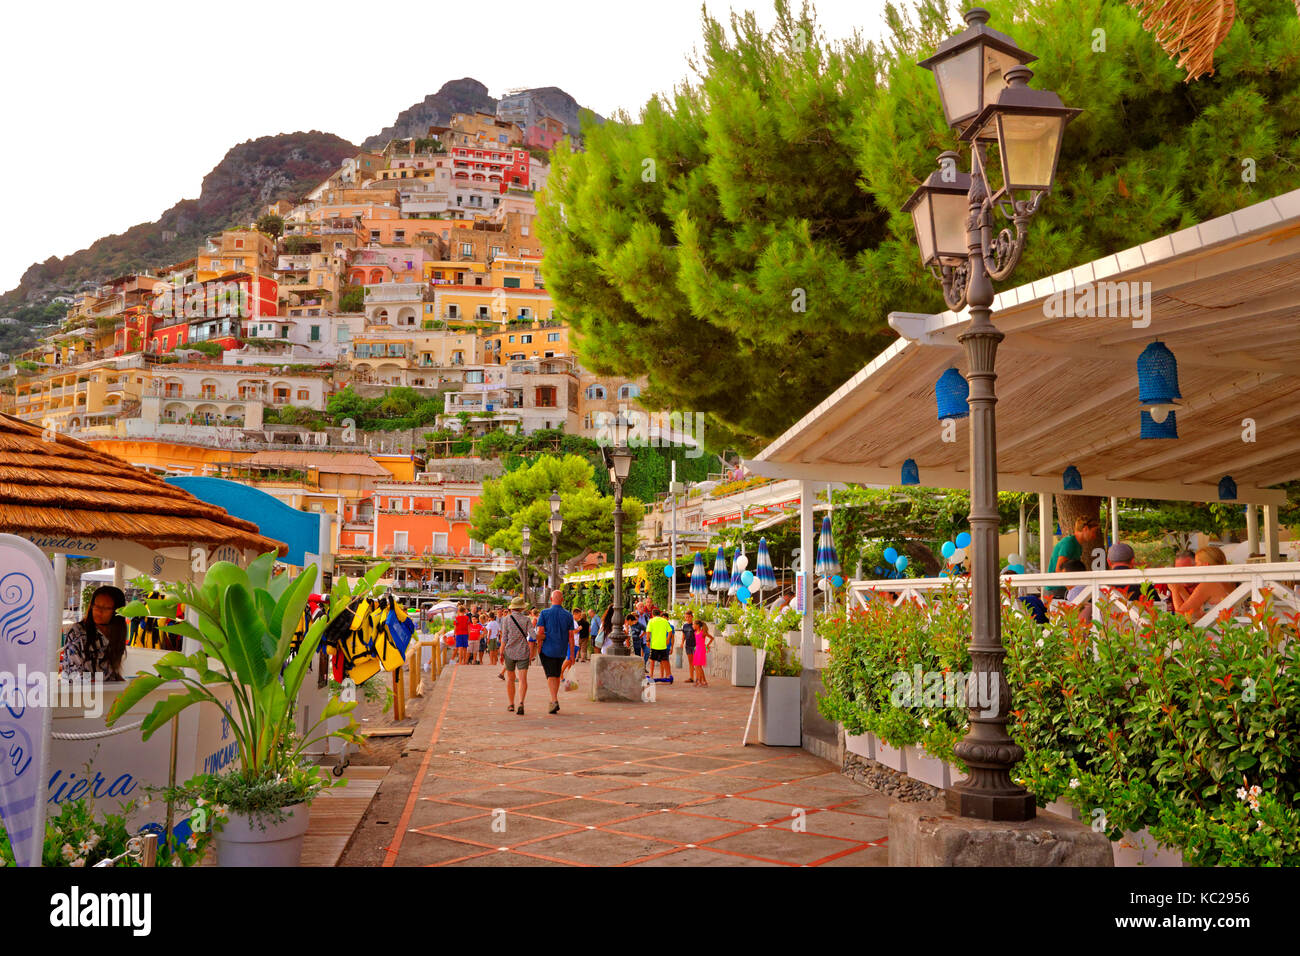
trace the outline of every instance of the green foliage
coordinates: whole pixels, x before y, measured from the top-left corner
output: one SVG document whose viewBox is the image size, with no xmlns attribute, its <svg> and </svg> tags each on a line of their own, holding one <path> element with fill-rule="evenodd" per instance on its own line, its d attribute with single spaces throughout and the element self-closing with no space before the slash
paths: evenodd
<svg viewBox="0 0 1300 956">
<path fill-rule="evenodd" d="M 560 495 L 563 526 L 556 545 L 561 563 L 586 551 L 613 552 L 613 499 L 599 493 L 594 485 L 592 465 L 576 455 L 538 457 L 531 463 L 509 471 L 500 478 L 485 482 L 482 495 L 471 516 L 471 537 L 484 543 L 488 548 L 520 553 L 523 526 L 532 528 L 530 564 L 544 576 L 549 556 L 549 496 L 557 491 Z M 638 526 L 644 512 L 644 505 L 638 499 L 625 497 L 623 502 L 624 520 L 624 558 L 630 560 L 635 550 Z"/>
<path fill-rule="evenodd" d="M 267 425 L 291 425 L 304 427 L 314 431 L 320 431 L 330 426 L 329 420 L 320 412 L 305 406 L 286 405 L 281 407 L 269 406 L 264 409 L 263 416 L 263 422 Z"/>
<path fill-rule="evenodd" d="M 575 327 L 582 363 L 602 373 L 649 376 L 646 399 L 657 406 L 707 411 L 711 448 L 733 439 L 751 444 L 782 432 L 894 339 L 885 322 L 889 311 L 941 311 L 940 288 L 921 267 L 904 202 L 945 148 L 964 149 L 944 123 L 932 74 L 914 65 L 961 26 L 942 0 L 920 0 L 911 23 L 891 7 L 885 44 L 826 43 L 807 8 L 797 13 L 780 0 L 774 26 L 764 34 L 752 14 L 732 16 L 730 29 L 706 14 L 696 80 L 646 104 L 636 122 L 623 114 L 583 128 L 584 152 L 558 146 L 538 214 L 548 292 Z M 1065 133 L 1056 188 L 1036 219 L 1013 285 L 1029 282 L 1300 186 L 1300 23 L 1289 0 L 1244 2 L 1210 76 L 1190 85 L 1142 26 L 1137 12 L 1113 0 L 994 0 L 991 23 L 1037 54 L 1035 87 L 1057 91 L 1067 105 L 1087 108 Z M 1256 160 L 1256 182 L 1242 182 L 1242 159 Z M 1106 30 L 1106 53 L 1092 53 L 1094 29 Z"/>
<path fill-rule="evenodd" d="M 212 802 L 240 806 L 239 791 L 256 803 L 279 791 L 273 784 L 281 779 L 297 782 L 297 803 L 315 794 L 306 775 L 298 774 L 306 747 L 328 735 L 360 743 L 355 720 L 340 731 L 311 737 L 329 718 L 349 713 L 356 705 L 333 698 L 303 739 L 297 736 L 295 725 L 298 693 L 312 666 L 325 627 L 356 597 L 364 596 L 387 569 L 386 563 L 371 569 L 353 589 L 340 577 L 329 597 L 329 614 L 315 622 L 293 652 L 293 634 L 302 616 L 316 571 L 313 564 L 295 578 L 274 575 L 275 553 L 270 551 L 243 568 L 221 561 L 207 569 L 202 588 L 186 581 L 168 586 L 169 599 L 131 602 L 120 613 L 125 617 L 176 617 L 179 602 L 197 615 L 198 627 L 184 620 L 165 627 L 164 631 L 197 641 L 201 649 L 192 654 L 168 653 L 138 675 L 116 699 L 106 719 L 110 727 L 149 693 L 171 680 L 186 688 L 157 702 L 141 724 L 144 741 L 190 706 L 204 702 L 222 710 L 238 748 L 238 769 L 231 775 L 204 775 L 186 784 Z M 229 707 L 212 689 L 222 684 L 234 695 Z"/>
<path fill-rule="evenodd" d="M 92 867 L 101 861 L 116 858 L 126 852 L 129 840 L 136 835 L 130 828 L 131 818 L 139 811 L 137 801 L 123 802 L 116 813 L 96 814 L 94 797 L 88 796 L 60 804 L 57 814 L 46 816 L 41 865 L 45 867 Z M 194 866 L 200 863 L 211 839 L 211 833 L 196 833 L 185 843 L 159 842 L 155 862 L 157 866 Z M 4 827 L 0 824 L 0 868 L 17 865 Z M 142 865 L 125 856 L 114 866 L 129 868 Z"/>
<path fill-rule="evenodd" d="M 256 229 L 266 235 L 274 239 L 278 239 L 283 232 L 284 226 L 284 221 L 282 217 L 274 214 L 268 214 L 259 218 L 254 225 Z"/>
<path fill-rule="evenodd" d="M 340 424 L 346 419 L 352 419 L 358 429 L 388 431 L 418 428 L 434 423 L 445 406 L 441 395 L 427 398 L 411 387 L 392 387 L 382 395 L 371 398 L 362 398 L 349 384 L 328 399 L 326 410 L 334 424 Z"/>
<path fill-rule="evenodd" d="M 1189 861 L 1204 865 L 1300 863 L 1300 749 L 1295 745 L 1300 699 L 1300 672 L 1294 655 L 1297 615 L 1280 616 L 1270 600 L 1253 605 L 1248 621 L 1220 620 L 1212 631 L 1195 629 L 1177 615 L 1157 612 L 1141 601 L 1138 620 L 1101 613 L 1095 632 L 1072 609 L 1043 626 L 1003 604 L 1002 633 L 1011 692 L 1009 732 L 1027 753 L 1016 769 L 1041 806 L 1061 797 L 1089 820 L 1101 809 L 1111 838 L 1146 827 L 1160 842 L 1183 849 Z M 852 733 L 873 732 L 895 747 L 918 743 L 933 755 L 958 765 L 951 748 L 967 731 L 966 707 L 897 706 L 890 697 L 897 674 L 969 672 L 970 615 L 956 583 L 927 610 L 908 602 L 896 608 L 875 600 L 865 610 L 819 622 L 818 632 L 830 642 L 830 665 L 822 672 L 828 691 L 818 700 L 822 713 Z M 1260 807 L 1243 814 L 1236 788 L 1260 786 Z"/>
<path fill-rule="evenodd" d="M 188 342 L 181 348 L 197 351 L 208 357 L 213 358 L 219 357 L 225 350 L 225 347 L 216 342 L 208 341 L 199 341 L 197 342 Z"/>
</svg>

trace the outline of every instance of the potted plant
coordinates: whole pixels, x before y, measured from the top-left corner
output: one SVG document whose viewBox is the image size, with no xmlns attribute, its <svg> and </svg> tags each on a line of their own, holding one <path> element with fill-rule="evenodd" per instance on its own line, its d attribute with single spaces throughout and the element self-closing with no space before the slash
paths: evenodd
<svg viewBox="0 0 1300 956">
<path fill-rule="evenodd" d="M 759 735 L 762 743 L 769 746 L 800 746 L 802 742 L 801 731 L 801 664 L 797 655 L 778 632 L 766 634 L 762 646 L 765 652 L 759 697 Z"/>
<path fill-rule="evenodd" d="M 201 587 L 185 581 L 168 587 L 169 598 L 128 604 L 121 612 L 125 617 L 151 616 L 176 617 L 182 602 L 199 623 L 179 622 L 162 629 L 198 643 L 194 653 L 170 652 L 159 659 L 150 671 L 142 671 L 120 695 L 107 716 L 110 726 L 151 691 L 172 681 L 184 689 L 158 702 L 140 725 L 145 740 L 191 705 L 206 702 L 221 709 L 237 745 L 237 762 L 231 772 L 202 774 L 169 791 L 169 798 L 192 806 L 191 823 L 196 830 L 213 827 L 219 865 L 297 865 L 308 822 L 310 803 L 326 783 L 304 756 L 307 747 L 329 736 L 361 743 L 355 720 L 338 731 L 317 733 L 329 720 L 350 712 L 356 704 L 333 697 L 314 725 L 300 735 L 296 731 L 297 699 L 305 678 L 314 672 L 315 656 L 325 628 L 353 599 L 367 594 L 389 565 L 373 567 L 352 589 L 341 577 L 330 596 L 328 615 L 314 622 L 291 657 L 292 640 L 316 578 L 316 567 L 311 565 L 295 578 L 274 574 L 275 553 L 257 557 L 246 570 L 226 561 L 210 566 Z"/>
<path fill-rule="evenodd" d="M 734 687 L 754 687 L 757 680 L 757 658 L 750 634 L 746 629 L 733 623 L 731 609 L 719 607 L 714 612 L 714 627 L 719 628 L 724 639 L 732 648 L 731 682 Z"/>
</svg>

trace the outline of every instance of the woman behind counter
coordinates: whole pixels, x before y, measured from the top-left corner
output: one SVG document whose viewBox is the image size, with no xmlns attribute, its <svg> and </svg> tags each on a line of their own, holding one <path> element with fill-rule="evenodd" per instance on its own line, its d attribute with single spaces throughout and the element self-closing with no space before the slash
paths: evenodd
<svg viewBox="0 0 1300 956">
<path fill-rule="evenodd" d="M 101 586 L 93 592 L 86 617 L 71 627 L 65 636 L 63 671 L 65 675 L 102 675 L 105 681 L 123 681 L 120 671 L 126 647 L 127 635 L 127 621 L 116 614 L 126 603 L 124 592 L 114 586 Z"/>
</svg>

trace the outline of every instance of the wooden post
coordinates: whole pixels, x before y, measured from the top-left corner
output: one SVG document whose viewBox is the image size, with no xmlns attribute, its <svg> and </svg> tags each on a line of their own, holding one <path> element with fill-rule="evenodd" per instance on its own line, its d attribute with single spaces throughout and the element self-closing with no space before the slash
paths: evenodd
<svg viewBox="0 0 1300 956">
<path fill-rule="evenodd" d="M 394 698 L 394 718 L 399 721 L 405 720 L 405 704 L 404 683 L 402 675 L 402 668 L 400 667 L 391 672 L 393 676 Z"/>
<path fill-rule="evenodd" d="M 1252 504 L 1246 504 L 1246 521 L 1249 556 L 1260 555 L 1260 533 L 1257 506 Z"/>
</svg>

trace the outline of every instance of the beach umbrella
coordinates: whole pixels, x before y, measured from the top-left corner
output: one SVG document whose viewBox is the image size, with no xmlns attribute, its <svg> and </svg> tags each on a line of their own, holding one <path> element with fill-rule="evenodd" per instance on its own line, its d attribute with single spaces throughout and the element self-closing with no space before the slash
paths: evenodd
<svg viewBox="0 0 1300 956">
<path fill-rule="evenodd" d="M 755 580 L 750 587 L 751 591 L 761 592 L 768 589 L 776 588 L 776 580 L 774 570 L 768 550 L 765 538 L 760 538 L 754 570 Z"/>
<path fill-rule="evenodd" d="M 833 544 L 830 517 L 826 516 L 823 520 L 821 531 L 818 540 L 814 572 L 816 576 L 829 578 L 841 573 L 841 567 Z"/>
<path fill-rule="evenodd" d="M 710 589 L 716 591 L 725 591 L 729 589 L 730 583 L 730 575 L 723 546 L 719 546 L 716 553 Z"/>
<path fill-rule="evenodd" d="M 702 553 L 696 551 L 690 579 L 690 593 L 693 599 L 702 600 L 706 597 L 708 589 L 707 576 Z"/>
</svg>

